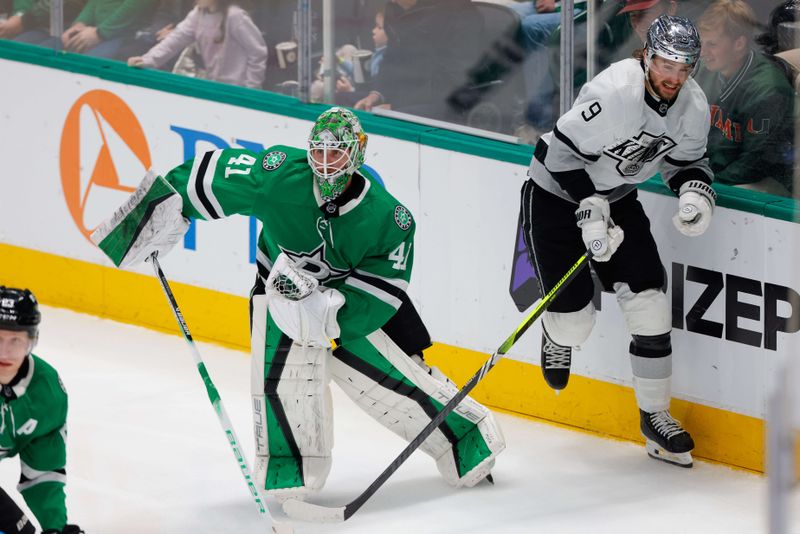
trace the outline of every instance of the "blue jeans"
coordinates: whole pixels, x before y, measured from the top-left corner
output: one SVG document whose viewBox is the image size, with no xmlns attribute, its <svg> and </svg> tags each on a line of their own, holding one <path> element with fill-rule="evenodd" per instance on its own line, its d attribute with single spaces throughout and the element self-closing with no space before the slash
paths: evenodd
<svg viewBox="0 0 800 534">
<path fill-rule="evenodd" d="M 51 37 L 46 32 L 40 31 L 32 31 L 24 33 L 17 37 L 17 41 L 25 42 L 60 51 L 64 48 L 60 37 Z M 124 38 L 111 38 L 113 39 L 103 40 L 95 46 L 82 53 L 87 56 L 115 59 L 117 54 L 124 42 Z"/>
</svg>

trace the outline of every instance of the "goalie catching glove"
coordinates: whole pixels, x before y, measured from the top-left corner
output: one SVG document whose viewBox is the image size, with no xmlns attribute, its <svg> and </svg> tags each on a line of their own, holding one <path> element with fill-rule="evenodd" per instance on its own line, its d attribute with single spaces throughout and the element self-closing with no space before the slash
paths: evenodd
<svg viewBox="0 0 800 534">
<path fill-rule="evenodd" d="M 127 267 L 139 263 L 155 252 L 162 254 L 168 251 L 179 242 L 189 227 L 189 222 L 182 214 L 182 199 L 175 189 L 163 178 L 149 171 L 130 198 L 114 212 L 111 218 L 100 225 L 91 235 L 92 240 L 112 261 L 118 267 Z"/>
<path fill-rule="evenodd" d="M 690 237 L 698 236 L 704 233 L 709 227 L 716 199 L 716 192 L 707 184 L 698 180 L 693 180 L 683 184 L 679 191 L 679 211 L 673 218 L 673 222 L 676 228 L 683 234 Z"/>
<path fill-rule="evenodd" d="M 275 262 L 266 283 L 266 290 L 269 312 L 280 330 L 294 341 L 298 345 L 310 347 L 327 348 L 331 347 L 331 339 L 339 338 L 340 330 L 336 317 L 338 311 L 345 303 L 344 296 L 334 288 L 319 287 L 318 282 L 314 277 L 299 269 L 290 258 L 281 253 Z"/>
<path fill-rule="evenodd" d="M 583 241 L 587 250 L 591 251 L 593 260 L 603 262 L 608 261 L 623 241 L 624 237 L 624 231 L 614 224 L 610 217 L 610 209 L 609 202 L 604 198 L 594 195 L 583 199 L 575 213 L 577 226 L 581 229 Z"/>
</svg>

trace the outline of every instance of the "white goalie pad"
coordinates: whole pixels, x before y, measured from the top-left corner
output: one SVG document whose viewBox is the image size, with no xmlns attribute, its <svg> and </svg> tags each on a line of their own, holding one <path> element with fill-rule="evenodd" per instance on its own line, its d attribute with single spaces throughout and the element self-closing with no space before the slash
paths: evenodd
<svg viewBox="0 0 800 534">
<path fill-rule="evenodd" d="M 407 385 L 385 380 L 379 382 L 336 357 L 332 361 L 331 369 L 333 379 L 362 409 L 383 425 L 408 441 L 414 439 L 431 420 L 436 413 L 424 410 L 419 401 L 428 397 L 443 405 L 455 396 L 459 390 L 439 370 L 417 362 L 405 354 L 381 329 L 366 337 L 370 342 L 407 380 L 415 385 L 418 391 L 409 392 Z M 419 448 L 436 460 L 437 466 L 447 482 L 455 486 L 472 486 L 484 478 L 489 472 L 496 456 L 505 448 L 505 439 L 490 410 L 467 396 L 454 411 L 474 424 L 491 452 L 484 460 L 467 473 L 459 477 L 451 442 L 454 438 L 445 434 L 441 427 L 431 434 Z"/>
<path fill-rule="evenodd" d="M 267 420 L 268 406 L 274 413 L 279 410 L 287 423 L 281 429 L 291 433 L 291 440 L 295 443 L 302 460 L 303 486 L 266 491 L 280 500 L 288 498 L 302 498 L 308 493 L 322 488 L 330 471 L 333 442 L 333 412 L 329 384 L 330 380 L 329 367 L 331 348 L 303 347 L 292 343 L 286 355 L 276 384 L 265 379 L 265 348 L 267 317 L 267 297 L 263 295 L 254 295 L 251 300 L 252 306 L 251 359 L 251 387 L 256 457 L 254 464 L 254 475 L 261 488 L 265 488 L 270 459 L 269 436 Z"/>
<path fill-rule="evenodd" d="M 266 291 L 270 313 L 280 329 L 298 345 L 310 347 L 330 347 L 332 339 L 340 337 L 340 330 L 336 318 L 338 311 L 345 303 L 344 296 L 337 290 L 330 288 L 319 288 L 316 279 L 298 269 L 286 255 L 281 253 L 276 260 L 266 282 Z"/>
</svg>

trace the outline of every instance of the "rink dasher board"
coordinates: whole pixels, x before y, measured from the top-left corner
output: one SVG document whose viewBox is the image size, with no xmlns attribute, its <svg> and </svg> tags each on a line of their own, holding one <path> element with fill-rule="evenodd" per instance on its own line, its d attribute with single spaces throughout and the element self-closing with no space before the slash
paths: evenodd
<svg viewBox="0 0 800 534">
<path fill-rule="evenodd" d="M 162 328 L 170 328 L 157 292 L 149 293 L 149 267 L 139 266 L 126 273 L 115 270 L 85 236 L 127 196 L 149 166 L 162 173 L 195 153 L 226 146 L 257 148 L 275 144 L 304 145 L 311 121 L 35 65 L 0 59 L 6 101 L 15 104 L 2 111 L 3 125 L 0 152 L 10 177 L 0 183 L 0 198 L 14 198 L 0 212 L 0 251 L 16 261 L 2 262 L 4 283 L 30 286 L 44 302 Z M 784 318 L 800 312 L 789 303 L 800 287 L 791 244 L 797 242 L 797 224 L 726 208 L 717 209 L 710 231 L 695 240 L 681 236 L 669 222 L 677 206 L 674 197 L 640 191 L 668 276 L 668 295 L 676 310 L 673 333 L 674 365 L 673 392 L 689 427 L 694 413 L 701 411 L 709 457 L 759 470 L 759 451 L 729 451 L 715 441 L 716 425 L 734 418 L 756 444 L 779 354 L 793 354 L 798 334 L 780 332 Z M 517 226 L 519 190 L 526 177 L 526 166 L 371 133 L 365 161 L 380 173 L 388 188 L 417 217 L 416 259 L 410 292 L 437 345 L 431 356 L 452 373 L 471 375 L 482 354 L 493 351 L 523 317 L 508 294 Z M 626 417 L 632 406 L 630 362 L 626 351 L 630 338 L 612 294 L 603 293 L 597 324 L 589 341 L 575 355 L 573 384 L 557 401 L 544 396 L 542 381 L 530 364 L 538 365 L 540 328 L 535 325 L 508 355 L 507 369 L 527 369 L 526 373 L 493 371 L 497 375 L 477 395 L 496 406 L 633 439 L 636 435 L 635 421 Z M 255 275 L 252 254 L 253 223 L 242 216 L 196 225 L 192 238 L 164 259 L 165 268 L 189 300 L 186 312 L 190 322 L 194 309 L 215 312 L 192 328 L 198 337 L 241 346 L 247 343 L 245 298 Z M 598 403 L 607 405 L 607 425 L 587 415 Z M 518 400 L 528 395 L 541 396 L 535 403 Z M 708 309 L 698 316 L 698 303 L 708 302 Z"/>
</svg>

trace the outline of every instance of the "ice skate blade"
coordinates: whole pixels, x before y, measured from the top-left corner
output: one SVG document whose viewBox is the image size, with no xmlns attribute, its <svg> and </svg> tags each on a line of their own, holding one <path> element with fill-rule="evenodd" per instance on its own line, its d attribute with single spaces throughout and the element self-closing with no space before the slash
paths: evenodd
<svg viewBox="0 0 800 534">
<path fill-rule="evenodd" d="M 691 468 L 693 465 L 693 460 L 690 452 L 680 453 L 674 453 L 667 451 L 651 440 L 647 439 L 646 442 L 646 449 L 648 454 L 651 458 L 685 468 Z"/>
</svg>

